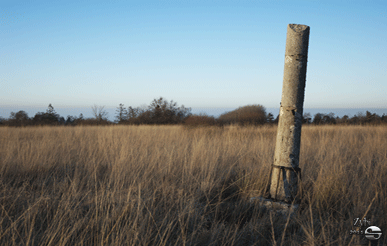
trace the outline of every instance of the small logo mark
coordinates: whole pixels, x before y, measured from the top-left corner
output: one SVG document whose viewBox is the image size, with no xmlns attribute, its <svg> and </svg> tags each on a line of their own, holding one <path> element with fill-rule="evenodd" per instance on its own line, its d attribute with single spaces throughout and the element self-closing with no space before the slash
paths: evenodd
<svg viewBox="0 0 387 246">
<path fill-rule="evenodd" d="M 365 231 L 365 237 L 369 240 L 379 240 L 382 234 L 381 229 L 375 226 L 372 226 L 368 227 Z"/>
</svg>

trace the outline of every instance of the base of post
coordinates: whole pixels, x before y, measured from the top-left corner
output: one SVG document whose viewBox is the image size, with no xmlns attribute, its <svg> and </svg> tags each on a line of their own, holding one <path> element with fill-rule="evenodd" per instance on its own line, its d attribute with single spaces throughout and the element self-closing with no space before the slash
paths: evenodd
<svg viewBox="0 0 387 246">
<path fill-rule="evenodd" d="M 297 211 L 299 207 L 299 204 L 289 204 L 284 202 L 278 201 L 273 201 L 273 200 L 262 197 L 252 197 L 251 199 L 250 197 L 250 202 L 258 202 L 260 207 L 261 207 L 267 210 L 271 210 L 277 212 L 277 213 L 286 217 L 290 214 L 290 217 L 293 217 Z"/>
</svg>

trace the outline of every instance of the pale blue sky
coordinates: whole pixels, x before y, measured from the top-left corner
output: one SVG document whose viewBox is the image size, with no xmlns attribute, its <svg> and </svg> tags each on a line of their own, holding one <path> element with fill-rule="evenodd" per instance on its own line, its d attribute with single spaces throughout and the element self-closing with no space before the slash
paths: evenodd
<svg viewBox="0 0 387 246">
<path fill-rule="evenodd" d="M 234 108 L 250 104 L 260 104 L 268 108 L 278 108 L 281 97 L 286 33 L 288 23 L 304 24 L 310 26 L 309 54 L 304 108 L 387 108 L 387 1 L 321 1 L 313 0 L 279 1 L 186 1 L 95 1 L 1 1 L 0 5 L 0 106 L 3 110 L 0 116 L 9 117 L 7 108 L 23 109 L 45 107 L 50 103 L 57 109 L 82 107 L 87 108 L 95 104 L 115 109 L 121 102 L 126 106 L 149 105 L 152 100 L 161 96 L 193 108 Z"/>
</svg>

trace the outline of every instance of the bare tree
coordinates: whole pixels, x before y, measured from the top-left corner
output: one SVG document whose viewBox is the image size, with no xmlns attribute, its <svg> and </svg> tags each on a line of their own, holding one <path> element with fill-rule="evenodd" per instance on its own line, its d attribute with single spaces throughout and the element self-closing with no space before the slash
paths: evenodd
<svg viewBox="0 0 387 246">
<path fill-rule="evenodd" d="M 99 106 L 95 105 L 91 107 L 93 112 L 93 114 L 94 116 L 97 121 L 107 121 L 108 112 L 106 112 L 105 108 L 104 110 L 104 106 Z"/>
</svg>

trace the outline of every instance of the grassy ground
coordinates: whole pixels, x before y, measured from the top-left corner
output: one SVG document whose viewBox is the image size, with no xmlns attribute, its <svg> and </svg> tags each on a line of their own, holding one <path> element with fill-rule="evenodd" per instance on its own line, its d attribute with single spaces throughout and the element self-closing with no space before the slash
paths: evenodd
<svg viewBox="0 0 387 246">
<path fill-rule="evenodd" d="M 367 127 L 303 126 L 302 133 L 300 160 L 303 182 L 303 196 L 298 214 L 288 221 L 271 212 L 265 212 L 247 198 L 249 193 L 262 193 L 269 178 L 270 166 L 273 162 L 276 127 L 236 127 L 188 129 L 178 126 L 110 126 L 106 127 L 74 127 L 0 128 L 0 245 L 354 245 L 369 244 L 365 236 L 350 235 L 355 218 L 365 217 L 385 232 L 378 245 L 386 245 L 387 210 L 387 127 Z"/>
</svg>

